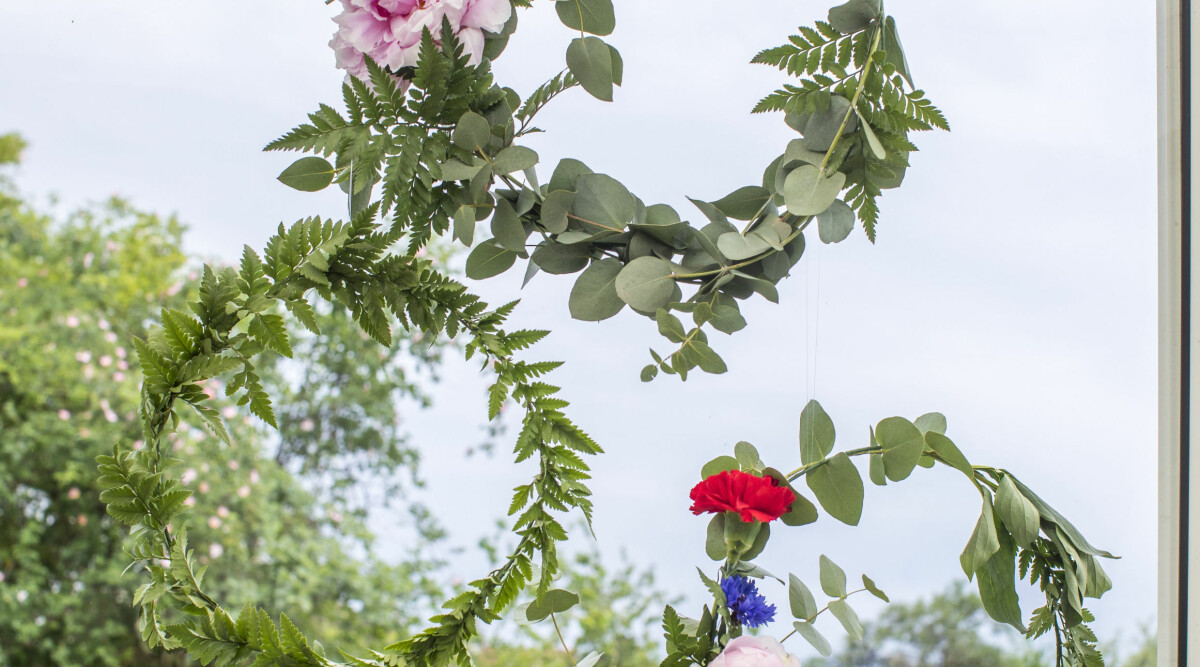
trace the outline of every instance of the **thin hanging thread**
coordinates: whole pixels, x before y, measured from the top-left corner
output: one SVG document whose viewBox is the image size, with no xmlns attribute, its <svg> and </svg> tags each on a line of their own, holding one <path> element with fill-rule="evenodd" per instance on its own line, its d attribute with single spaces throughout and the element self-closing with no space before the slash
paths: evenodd
<svg viewBox="0 0 1200 667">
<path fill-rule="evenodd" d="M 812 367 L 813 397 L 815 400 L 817 393 L 818 370 L 819 334 L 821 295 L 821 254 L 820 245 L 818 245 L 817 256 L 816 281 L 816 300 L 814 308 L 813 357 Z"/>
</svg>

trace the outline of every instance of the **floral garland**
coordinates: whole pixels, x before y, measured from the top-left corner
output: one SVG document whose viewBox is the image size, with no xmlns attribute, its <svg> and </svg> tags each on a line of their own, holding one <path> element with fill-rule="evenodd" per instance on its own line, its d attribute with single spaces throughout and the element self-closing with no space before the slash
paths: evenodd
<svg viewBox="0 0 1200 667">
<path fill-rule="evenodd" d="M 732 333 L 748 326 L 737 303 L 756 294 L 775 302 L 777 284 L 801 257 L 810 226 L 824 244 L 844 240 L 858 222 L 874 241 L 882 191 L 900 186 L 915 150 L 909 134 L 949 126 L 913 82 L 894 20 L 877 0 L 851 0 L 754 59 L 798 78 L 762 99 L 755 112 L 780 111 L 798 135 L 765 170 L 760 184 L 744 186 L 713 202 L 692 200 L 707 222 L 696 228 L 667 204 L 645 204 L 615 179 L 567 158 L 542 182 L 536 152 L 515 142 L 536 130 L 532 120 L 554 98 L 575 86 L 607 102 L 625 69 L 619 52 L 601 39 L 616 29 L 612 0 L 554 0 L 562 24 L 579 32 L 566 51 L 566 69 L 524 98 L 494 83 L 489 63 L 500 56 L 529 0 L 343 0 L 331 48 L 347 73 L 344 114 L 324 105 L 266 149 L 309 152 L 279 176 L 284 185 L 311 192 L 337 183 L 349 196 L 349 222 L 308 219 L 278 229 L 261 254 L 247 246 L 238 270 L 206 268 L 190 313 L 164 309 L 161 325 L 135 344 L 144 376 L 140 415 L 146 447 L 119 445 L 100 459 L 102 498 L 112 516 L 130 526 L 132 567 L 147 577 L 134 596 L 147 644 L 185 650 L 202 664 L 309 665 L 470 665 L 469 643 L 480 623 L 496 622 L 528 586 L 536 596 L 525 612 L 530 622 L 555 617 L 579 603 L 577 594 L 551 587 L 558 569 L 557 544 L 568 537 L 559 517 L 576 509 L 591 519 L 586 458 L 601 448 L 569 420 L 557 388 L 540 379 L 560 364 L 522 361 L 515 355 L 548 333 L 502 329 L 516 302 L 492 309 L 421 256 L 433 236 L 448 234 L 472 248 L 465 267 L 469 278 L 491 278 L 526 258 L 528 275 L 578 273 L 569 309 L 575 318 L 597 322 L 629 309 L 656 320 L 660 333 L 679 348 L 644 368 L 641 377 L 727 369 L 703 329 Z M 311 295 L 348 306 L 364 332 L 388 346 L 394 325 L 431 335 L 464 336 L 466 357 L 481 356 L 497 373 L 488 395 L 490 420 L 511 400 L 526 411 L 514 448 L 516 461 L 536 460 L 537 475 L 515 490 L 509 510 L 518 544 L 502 565 L 447 602 L 427 630 L 378 651 L 337 662 L 289 621 L 251 605 L 233 615 L 207 593 L 181 518 L 188 495 L 162 445 L 186 406 L 214 435 L 230 440 L 202 382 L 227 375 L 226 392 L 271 426 L 276 420 L 252 359 L 267 350 L 290 357 L 283 311 L 315 331 Z M 940 464 L 965 474 L 982 498 L 982 513 L 960 560 L 965 574 L 977 581 L 988 614 L 1035 637 L 1054 630 L 1058 665 L 1102 665 L 1083 599 L 1102 595 L 1111 586 L 1097 559 L 1113 556 L 1090 545 L 1073 525 L 1004 469 L 973 465 L 947 436 L 942 414 L 882 419 L 865 447 L 834 453 L 836 431 L 829 415 L 814 400 L 802 411 L 798 467 L 786 474 L 766 465 L 749 442 L 704 465 L 691 497 L 693 514 L 711 513 L 704 553 L 718 564 L 715 576 L 699 574 L 712 599 L 694 619 L 665 608 L 666 665 L 798 666 L 781 643 L 797 633 L 827 656 L 831 646 L 812 624 L 826 610 L 855 638 L 862 628 L 848 598 L 863 591 L 888 600 L 869 577 L 851 592 L 844 570 L 820 556 L 820 590 L 831 599 L 822 606 L 796 574 L 779 579 L 753 562 L 767 547 L 773 523 L 802 527 L 819 519 L 818 505 L 839 522 L 859 523 L 865 484 L 851 457 L 867 456 L 870 481 L 882 486 Z M 1024 623 L 1014 587 L 1018 577 L 1040 587 L 1047 602 Z M 743 634 L 774 620 L 780 605 L 791 612 L 793 631 L 780 640 Z M 164 608 L 183 610 L 192 620 L 167 625 Z M 770 603 L 772 581 L 785 588 L 787 605 Z M 491 238 L 476 242 L 477 225 L 490 219 Z M 592 667 L 603 657 L 596 652 L 572 663 Z M 817 503 L 796 490 L 802 476 Z M 686 327 L 676 313 L 690 314 L 694 326 Z"/>
</svg>

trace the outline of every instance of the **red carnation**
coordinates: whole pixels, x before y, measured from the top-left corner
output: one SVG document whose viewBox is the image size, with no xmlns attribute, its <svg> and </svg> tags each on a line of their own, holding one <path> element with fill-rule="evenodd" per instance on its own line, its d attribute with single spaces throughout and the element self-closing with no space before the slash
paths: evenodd
<svg viewBox="0 0 1200 667">
<path fill-rule="evenodd" d="M 756 520 L 767 522 L 773 521 L 789 511 L 796 498 L 794 492 L 786 486 L 779 486 L 776 479 L 765 476 L 761 477 L 737 470 L 729 470 L 707 478 L 695 486 L 689 493 L 693 503 L 690 509 L 696 515 L 707 512 L 712 513 L 729 511 L 738 513 L 743 521 L 747 523 Z"/>
</svg>

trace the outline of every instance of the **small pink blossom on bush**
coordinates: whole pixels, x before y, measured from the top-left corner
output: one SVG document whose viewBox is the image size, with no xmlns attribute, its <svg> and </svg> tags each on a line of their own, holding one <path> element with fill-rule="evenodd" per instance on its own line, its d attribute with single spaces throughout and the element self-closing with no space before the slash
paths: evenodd
<svg viewBox="0 0 1200 667">
<path fill-rule="evenodd" d="M 731 640 L 719 656 L 710 663 L 710 667 L 801 667 L 800 661 L 794 656 L 790 655 L 778 641 L 770 637 L 741 636 Z"/>
<path fill-rule="evenodd" d="M 59 409 L 57 415 L 59 419 L 65 421 L 70 419 L 71 415 L 70 411 L 65 409 Z"/>
<path fill-rule="evenodd" d="M 251 492 L 249 485 L 242 485 L 237 491 L 237 495 L 242 498 L 245 498 L 249 496 Z"/>
<path fill-rule="evenodd" d="M 88 524 L 88 520 L 89 520 L 87 516 L 81 514 L 76 517 L 76 522 L 80 527 L 84 527 Z"/>
<path fill-rule="evenodd" d="M 74 315 L 69 315 L 65 321 L 66 325 L 70 328 L 75 328 L 79 326 L 80 322 L 79 318 Z"/>
<path fill-rule="evenodd" d="M 99 366 L 106 368 L 112 365 L 114 359 L 109 355 L 102 355 L 98 360 Z"/>
<path fill-rule="evenodd" d="M 198 472 L 193 468 L 188 468 L 183 473 L 180 478 L 180 482 L 185 485 L 189 484 L 197 478 Z"/>
<path fill-rule="evenodd" d="M 301 422 L 299 426 L 302 432 L 310 432 L 314 430 L 315 424 L 313 420 L 309 418 L 304 418 Z"/>
<path fill-rule="evenodd" d="M 77 361 L 84 364 L 89 363 L 92 357 L 90 351 L 83 350 L 85 351 L 79 351 L 75 356 Z"/>
<path fill-rule="evenodd" d="M 119 383 L 124 381 L 126 377 L 124 373 L 120 371 L 116 371 L 113 375 L 113 381 Z"/>
<path fill-rule="evenodd" d="M 121 359 L 125 359 L 127 355 L 125 348 L 121 347 L 117 347 L 115 350 L 117 357 Z"/>
<path fill-rule="evenodd" d="M 18 288 L 23 288 L 27 287 L 28 283 L 28 279 L 25 277 L 20 277 L 17 282 Z"/>
<path fill-rule="evenodd" d="M 184 506 L 193 506 L 196 504 L 196 500 L 194 496 L 188 496 L 184 501 Z"/>
<path fill-rule="evenodd" d="M 105 332 L 105 340 L 110 343 L 116 343 L 118 339 L 117 333 L 111 331 Z"/>
<path fill-rule="evenodd" d="M 227 518 L 230 514 L 228 508 L 222 505 L 217 508 L 217 515 L 221 518 Z"/>
<path fill-rule="evenodd" d="M 213 559 L 220 558 L 223 554 L 223 548 L 221 544 L 217 543 L 211 543 L 209 549 L 209 556 Z"/>
<path fill-rule="evenodd" d="M 214 530 L 218 528 L 222 525 L 222 519 L 216 516 L 212 516 L 208 519 L 207 523 L 210 528 Z"/>
<path fill-rule="evenodd" d="M 428 29 L 439 44 L 443 19 L 447 20 L 472 64 L 478 64 L 482 58 L 485 39 L 484 31 L 498 34 L 511 16 L 512 8 L 509 0 L 342 0 L 343 12 L 333 20 L 340 26 L 329 44 L 334 51 L 338 67 L 367 83 L 369 76 L 365 63 L 364 54 L 393 71 L 417 64 L 420 43 L 424 30 Z"/>
<path fill-rule="evenodd" d="M 258 483 L 260 479 L 259 471 L 255 470 L 251 470 L 249 477 L 250 483 Z"/>
<path fill-rule="evenodd" d="M 124 360 L 119 360 L 117 363 L 117 368 L 122 371 L 128 370 L 130 365 Z"/>
<path fill-rule="evenodd" d="M 197 486 L 199 493 L 207 493 L 209 490 L 209 484 L 206 482 L 202 482 Z"/>
<path fill-rule="evenodd" d="M 81 490 L 77 487 L 71 487 L 68 491 L 67 495 L 70 500 L 75 500 L 79 499 L 81 495 Z"/>
<path fill-rule="evenodd" d="M 232 406 L 227 406 L 222 410 L 222 414 L 225 419 L 232 419 L 237 416 L 237 411 L 236 407 Z"/>
<path fill-rule="evenodd" d="M 239 462 L 235 460 L 231 460 L 227 463 L 230 470 L 238 470 L 240 466 Z"/>
</svg>

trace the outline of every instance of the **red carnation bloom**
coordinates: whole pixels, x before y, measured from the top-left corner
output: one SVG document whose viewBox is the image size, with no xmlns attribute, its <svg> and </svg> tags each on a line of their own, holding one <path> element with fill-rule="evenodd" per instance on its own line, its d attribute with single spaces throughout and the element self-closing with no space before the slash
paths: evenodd
<svg viewBox="0 0 1200 667">
<path fill-rule="evenodd" d="M 739 514 L 743 522 L 747 523 L 756 520 L 767 522 L 773 521 L 789 511 L 796 498 L 794 492 L 786 486 L 779 486 L 774 478 L 765 476 L 761 477 L 737 470 L 729 470 L 706 478 L 691 490 L 690 497 L 693 502 L 690 510 L 695 514 L 731 511 Z"/>
</svg>

